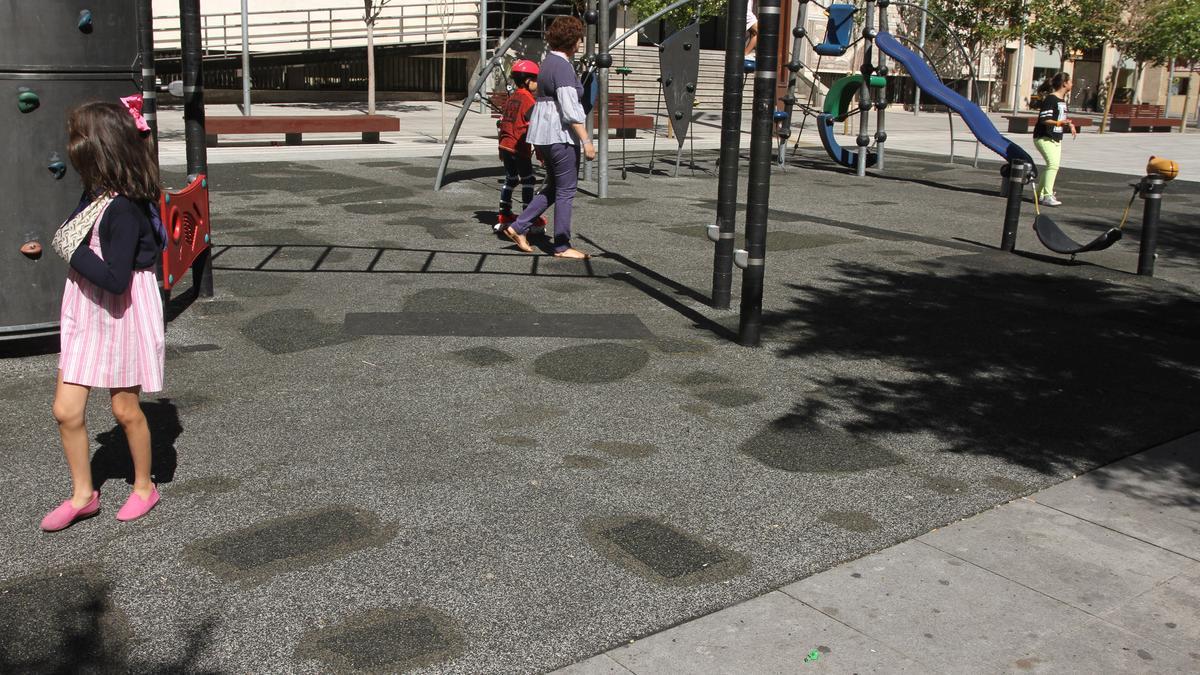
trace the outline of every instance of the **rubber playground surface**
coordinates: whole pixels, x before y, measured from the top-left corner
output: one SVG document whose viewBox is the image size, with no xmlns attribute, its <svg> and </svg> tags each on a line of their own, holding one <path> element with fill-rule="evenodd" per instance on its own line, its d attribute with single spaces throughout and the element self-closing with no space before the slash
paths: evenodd
<svg viewBox="0 0 1200 675">
<path fill-rule="evenodd" d="M 1196 430 L 1200 347 L 1200 184 L 1176 181 L 1164 195 L 1156 279 L 1135 276 L 1141 202 L 1118 245 L 1072 263 L 1039 248 L 1027 203 L 1015 255 L 998 252 L 1004 205 L 995 164 L 976 169 L 929 156 L 888 154 L 884 172 L 857 180 L 810 147 L 772 182 L 762 349 L 737 346 L 735 310 L 711 310 L 712 247 L 703 234 L 715 210 L 715 154 L 699 153 L 696 168 L 650 178 L 642 156 L 622 182 L 616 169 L 607 201 L 580 194 L 574 219 L 577 246 L 598 255 L 587 263 L 521 254 L 489 231 L 500 176 L 493 158 L 456 157 L 444 191 L 432 193 L 435 158 L 224 164 L 212 170 L 216 296 L 195 300 L 180 292 L 169 306 L 167 391 L 146 398 L 163 501 L 151 516 L 127 525 L 111 518 L 127 492 L 128 454 L 100 393 L 88 412 L 103 500 L 102 515 L 50 536 L 36 530 L 40 519 L 69 485 L 51 412 L 55 355 L 0 359 L 0 505 L 9 524 L 0 535 L 0 672 L 96 669 L 226 672 L 544 672 L 749 598 Z M 1070 235 L 1087 240 L 1118 221 L 1134 177 L 1066 169 L 1060 172 L 1058 221 Z"/>
</svg>

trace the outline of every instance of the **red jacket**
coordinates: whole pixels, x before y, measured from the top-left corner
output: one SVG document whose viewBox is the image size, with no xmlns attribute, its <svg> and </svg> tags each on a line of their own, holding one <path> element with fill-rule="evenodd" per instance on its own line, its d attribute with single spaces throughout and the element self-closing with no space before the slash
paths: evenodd
<svg viewBox="0 0 1200 675">
<path fill-rule="evenodd" d="M 502 110 L 502 116 L 499 123 L 499 146 L 501 150 L 527 157 L 532 156 L 531 147 L 526 141 L 526 136 L 532 111 L 536 101 L 533 95 L 526 89 L 519 89 L 514 94 L 509 96 Z"/>
</svg>

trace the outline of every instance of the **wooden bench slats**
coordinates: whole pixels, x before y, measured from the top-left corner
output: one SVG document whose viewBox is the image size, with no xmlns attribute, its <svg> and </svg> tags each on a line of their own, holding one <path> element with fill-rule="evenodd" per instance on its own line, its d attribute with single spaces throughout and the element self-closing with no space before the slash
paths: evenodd
<svg viewBox="0 0 1200 675">
<path fill-rule="evenodd" d="M 205 122 L 205 131 L 209 146 L 215 145 L 219 135 L 240 134 L 265 134 L 284 133 L 288 144 L 299 144 L 303 133 L 321 133 L 354 132 L 361 133 L 364 142 L 379 142 L 379 132 L 400 131 L 400 118 L 384 115 L 332 115 L 286 116 L 207 116 Z"/>
</svg>

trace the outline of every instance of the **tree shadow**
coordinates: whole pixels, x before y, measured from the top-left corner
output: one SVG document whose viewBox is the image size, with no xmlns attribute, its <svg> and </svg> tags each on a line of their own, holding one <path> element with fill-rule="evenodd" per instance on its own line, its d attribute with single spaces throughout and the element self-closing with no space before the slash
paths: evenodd
<svg viewBox="0 0 1200 675">
<path fill-rule="evenodd" d="M 143 400 L 140 404 L 150 429 L 152 462 L 151 472 L 154 483 L 163 484 L 172 482 L 177 466 L 177 454 L 175 442 L 183 430 L 175 404 L 165 397 L 152 401 Z M 98 491 L 108 479 L 121 479 L 129 484 L 133 483 L 134 473 L 128 443 L 124 432 L 118 424 L 111 429 L 96 435 L 96 439 L 100 446 L 92 457 L 91 464 L 94 486 Z"/>
<path fill-rule="evenodd" d="M 1040 264 L 1010 255 L 985 253 L 944 259 L 915 270 L 896 270 L 855 263 L 837 264 L 834 277 L 818 286 L 791 285 L 791 307 L 763 316 L 771 338 L 785 342 L 784 357 L 877 361 L 883 374 L 866 376 L 834 374 L 818 378 L 821 396 L 799 404 L 783 419 L 787 424 L 816 425 L 825 403 L 850 410 L 844 429 L 853 434 L 928 434 L 939 438 L 948 452 L 995 457 L 1057 477 L 1079 473 L 1196 430 L 1195 402 L 1200 399 L 1200 298 L 1158 282 L 1121 285 L 1065 274 L 1052 276 L 1035 273 Z M 1187 486 L 1200 489 L 1200 471 L 1185 469 Z"/>
<path fill-rule="evenodd" d="M 199 617 L 182 637 L 182 653 L 175 659 L 164 659 L 158 654 L 151 661 L 130 654 L 134 641 L 124 614 L 111 600 L 111 585 L 98 569 L 78 565 L 15 579 L 4 584 L 0 621 L 0 673 L 71 673 L 94 672 L 191 673 L 219 672 L 194 666 L 212 640 L 216 622 L 212 615 Z"/>
</svg>

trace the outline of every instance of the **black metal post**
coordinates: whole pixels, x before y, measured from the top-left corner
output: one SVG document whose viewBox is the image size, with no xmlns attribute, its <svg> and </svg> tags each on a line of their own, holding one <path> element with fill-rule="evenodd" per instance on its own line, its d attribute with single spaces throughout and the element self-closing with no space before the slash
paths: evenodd
<svg viewBox="0 0 1200 675">
<path fill-rule="evenodd" d="M 1015 247 L 1023 200 L 1023 192 L 1029 167 L 1023 160 L 1012 160 L 1009 165 L 1006 196 L 1007 196 L 1002 239 L 1000 247 L 1003 251 L 1012 252 Z"/>
<path fill-rule="evenodd" d="M 780 17 L 780 0 L 760 0 L 756 5 L 759 33 L 755 79 L 747 202 L 746 247 L 747 251 L 746 264 L 743 274 L 739 329 L 739 343 L 745 346 L 758 346 L 760 339 L 763 289 L 766 248 L 767 215 L 769 203 L 774 115 L 778 65 L 778 41 Z"/>
<path fill-rule="evenodd" d="M 866 175 L 866 168 L 868 149 L 871 139 L 868 133 L 869 121 L 869 112 L 872 106 L 871 100 L 870 79 L 875 70 L 872 62 L 874 39 L 877 32 L 875 28 L 875 7 L 874 0 L 867 0 L 863 32 L 863 60 L 860 70 L 862 77 L 859 96 L 859 125 L 856 141 L 858 149 L 856 168 L 856 175 L 862 177 Z"/>
<path fill-rule="evenodd" d="M 205 113 L 203 91 L 202 45 L 200 4 L 199 0 L 180 0 L 180 10 L 184 99 L 185 140 L 188 180 L 192 180 L 198 174 L 207 173 L 207 160 L 205 130 Z"/>
<path fill-rule="evenodd" d="M 141 78 L 143 102 L 142 114 L 151 130 L 151 135 L 153 139 L 155 156 L 157 157 L 157 90 L 153 33 L 153 17 L 152 0 L 137 0 L 136 8 L 138 27 L 138 42 L 141 66 Z"/>
<path fill-rule="evenodd" d="M 599 16 L 596 28 L 597 34 L 596 74 L 598 94 L 596 105 L 598 118 L 596 135 L 597 169 L 598 173 L 597 196 L 602 199 L 608 197 L 609 177 L 609 160 L 608 156 L 609 140 L 609 69 L 612 64 L 612 58 L 609 52 L 609 42 L 612 37 L 610 26 L 611 10 L 608 0 L 599 0 L 598 5 Z"/>
<path fill-rule="evenodd" d="M 747 0 L 729 0 L 728 5 L 721 144 L 716 225 L 718 232 L 714 255 L 712 307 L 725 310 L 730 307 L 739 174 L 742 104 L 742 94 L 745 76 L 744 68 L 745 21 L 747 9 Z"/>
<path fill-rule="evenodd" d="M 1157 240 L 1159 219 L 1161 210 L 1161 198 L 1167 181 L 1157 175 L 1151 174 L 1144 177 L 1140 186 L 1140 195 L 1144 202 L 1141 238 L 1137 274 L 1144 276 L 1153 276 L 1156 257 Z"/>
</svg>

